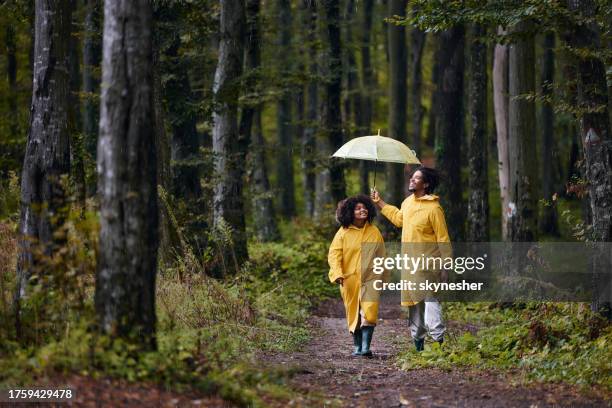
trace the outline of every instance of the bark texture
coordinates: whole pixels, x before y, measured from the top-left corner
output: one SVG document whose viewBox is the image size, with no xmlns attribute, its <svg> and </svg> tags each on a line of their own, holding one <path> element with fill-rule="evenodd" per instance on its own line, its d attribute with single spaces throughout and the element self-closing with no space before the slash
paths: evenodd
<svg viewBox="0 0 612 408">
<path fill-rule="evenodd" d="M 83 31 L 83 47 L 82 56 L 83 60 L 82 71 L 82 83 L 84 95 L 83 108 L 83 115 L 84 149 L 91 157 L 95 159 L 96 155 L 99 120 L 99 105 L 98 98 L 100 78 L 98 72 L 101 60 L 101 41 L 100 32 L 102 8 L 101 0 L 86 0 L 85 11 L 85 19 Z M 95 190 L 95 184 L 88 187 L 88 191 L 91 195 Z"/>
<path fill-rule="evenodd" d="M 374 4 L 374 0 L 364 0 L 363 4 L 361 38 L 361 89 L 360 94 L 361 100 L 362 114 L 358 117 L 357 126 L 361 136 L 372 134 L 373 102 L 373 90 L 376 89 L 376 81 L 372 65 L 371 58 L 372 24 Z M 365 194 L 370 194 L 369 177 L 369 169 L 367 161 L 359 161 L 359 175 L 361 190 Z"/>
<path fill-rule="evenodd" d="M 332 153 L 342 146 L 343 142 L 343 125 L 341 115 L 341 81 L 342 75 L 341 52 L 341 41 L 339 7 L 339 0 L 324 0 L 324 4 L 327 21 L 328 44 L 329 48 L 328 63 L 328 76 L 326 85 L 325 114 L 324 119 L 325 129 L 322 131 L 326 133 L 331 153 Z M 337 159 L 331 159 L 329 168 L 330 182 L 330 191 L 334 204 L 345 198 L 346 194 L 346 187 L 344 175 L 344 165 Z"/>
<path fill-rule="evenodd" d="M 554 133 L 554 114 L 552 104 L 545 101 L 541 106 L 542 164 L 542 195 L 544 199 L 544 204 L 542 208 L 542 213 L 539 219 L 539 228 L 542 233 L 559 236 L 558 219 L 556 200 L 553 196 L 555 193 L 555 182 L 556 166 L 558 163 Z M 541 69 L 541 83 L 540 88 L 542 96 L 549 98 L 553 97 L 553 87 L 555 68 L 555 57 L 554 53 L 555 41 L 555 35 L 552 31 L 544 35 L 543 42 L 543 51 Z"/>
<path fill-rule="evenodd" d="M 26 295 L 28 278 L 36 271 L 40 261 L 33 255 L 38 249 L 44 254 L 49 255 L 63 241 L 53 235 L 63 223 L 68 204 L 66 197 L 66 185 L 61 182 L 63 178 L 69 176 L 70 165 L 69 114 L 69 52 L 71 21 L 70 0 L 54 1 L 37 0 L 35 4 L 35 27 L 33 83 L 29 130 L 21 177 L 21 207 L 19 228 L 20 240 L 20 249 L 17 268 L 17 287 L 16 298 L 17 302 Z"/>
<path fill-rule="evenodd" d="M 296 215 L 295 208 L 295 193 L 293 165 L 293 137 L 292 108 L 292 89 L 285 82 L 277 107 L 277 117 L 278 155 L 276 159 L 278 188 L 280 192 L 280 212 L 283 217 L 290 218 Z M 282 67 L 279 73 L 284 81 L 291 75 L 292 67 L 291 56 L 291 27 L 292 21 L 290 0 L 278 0 L 279 38 L 279 53 L 278 60 Z"/>
<path fill-rule="evenodd" d="M 405 26 L 390 23 L 387 27 L 389 42 L 389 105 L 388 112 L 389 132 L 388 136 L 405 143 L 407 142 L 406 122 L 407 118 L 407 55 Z M 403 164 L 387 163 L 387 185 L 385 194 L 388 198 L 389 202 L 398 205 L 403 201 L 405 180 Z M 406 16 L 407 0 L 388 0 L 388 16 Z"/>
<path fill-rule="evenodd" d="M 220 37 L 218 59 L 213 86 L 215 109 L 213 113 L 213 151 L 215 155 L 215 173 L 218 180 L 215 185 L 213 201 L 214 225 L 218 235 L 219 253 L 220 260 L 212 274 L 219 276 L 236 273 L 248 257 L 246 238 L 243 196 L 243 173 L 246 146 L 244 140 L 240 140 L 238 125 L 238 99 L 240 91 L 240 78 L 242 74 L 244 43 L 245 11 L 243 0 L 221 0 L 220 29 Z"/>
<path fill-rule="evenodd" d="M 462 197 L 461 170 L 461 148 L 464 130 L 463 111 L 464 42 L 464 27 L 456 26 L 439 34 L 438 54 L 439 58 L 439 71 L 436 112 L 436 150 L 437 167 L 441 176 L 440 188 L 438 193 L 441 197 L 441 203 L 445 211 L 451 241 L 461 241 L 465 239 L 464 233 L 465 209 Z"/>
<path fill-rule="evenodd" d="M 249 157 L 250 184 L 252 200 L 252 210 L 254 226 L 254 230 L 258 239 L 264 242 L 274 241 L 280 239 L 280 234 L 276 221 L 274 205 L 270 192 L 270 188 L 265 157 L 266 148 L 261 121 L 262 104 L 258 102 L 256 104 L 244 107 L 242 113 L 240 132 L 250 142 Z M 249 71 L 246 87 L 247 92 L 251 93 L 256 92 L 257 86 L 260 81 L 258 74 L 261 62 L 260 51 L 260 0 L 247 0 L 247 38 L 245 54 L 246 58 L 245 67 Z"/>
<path fill-rule="evenodd" d="M 503 240 L 508 240 L 508 211 L 510 199 L 508 190 L 509 186 L 509 165 L 508 142 L 508 46 L 500 44 L 495 44 L 494 51 L 492 76 L 493 92 L 493 99 L 496 133 L 496 141 L 498 161 L 497 165 L 500 190 L 501 212 L 501 228 Z M 504 29 L 498 28 L 498 34 L 505 34 Z"/>
<path fill-rule="evenodd" d="M 588 187 L 592 221 L 592 240 L 597 241 L 608 242 L 612 241 L 612 138 L 610 134 L 610 124 L 607 85 L 606 80 L 606 68 L 603 62 L 592 55 L 579 56 L 577 61 L 578 93 L 577 102 L 581 113 L 579 117 L 580 129 L 579 133 L 583 148 L 585 160 L 585 177 L 588 182 Z M 612 288 L 610 278 L 611 264 L 609 250 L 602 253 L 593 262 L 594 273 L 591 281 L 593 293 L 591 308 L 609 319 L 612 318 Z M 570 46 L 577 48 L 601 48 L 597 27 L 589 23 L 573 27 L 569 37 Z M 597 3 L 591 0 L 568 0 L 568 7 L 571 12 L 576 13 L 585 18 L 592 18 L 598 12 Z"/>
<path fill-rule="evenodd" d="M 127 338 L 145 348 L 155 348 L 155 283 L 157 270 L 158 220 L 156 158 L 153 98 L 152 11 L 148 0 L 127 1 L 106 0 L 104 7 L 104 27 L 102 81 L 105 85 L 101 93 L 100 130 L 97 156 L 98 184 L 100 200 L 100 231 L 98 268 L 96 279 L 95 303 L 101 330 L 109 335 Z"/>
<path fill-rule="evenodd" d="M 70 78 L 69 109 L 69 124 L 70 144 L 71 158 L 70 156 L 72 185 L 75 197 L 78 203 L 84 208 L 85 204 L 86 192 L 84 159 L 83 140 L 81 109 L 81 101 L 79 95 L 81 91 L 80 57 L 79 22 L 76 16 L 72 15 L 71 32 L 69 43 L 69 74 Z M 78 10 L 77 0 L 71 0 L 71 10 Z"/>
<path fill-rule="evenodd" d="M 317 60 L 317 13 L 316 2 L 313 0 L 303 0 L 303 13 L 305 20 L 305 25 L 307 32 L 307 41 L 309 61 L 308 68 L 308 81 L 306 87 L 306 122 L 304 128 L 301 147 L 304 199 L 304 211 L 306 216 L 313 216 L 315 211 L 316 171 L 316 144 L 318 101 L 318 82 L 317 78 L 319 68 Z"/>
<path fill-rule="evenodd" d="M 424 110 L 421 104 L 422 94 L 422 58 L 426 37 L 426 33 L 418 28 L 413 28 L 410 33 L 410 45 L 409 49 L 410 59 L 409 76 L 410 74 L 409 93 L 409 106 L 411 122 L 412 122 L 411 148 L 420 156 L 421 152 L 421 141 L 422 121 Z"/>
<path fill-rule="evenodd" d="M 511 28 L 511 32 L 514 36 L 513 40 L 509 46 L 509 71 L 508 144 L 510 171 L 509 176 L 509 194 L 510 200 L 508 209 L 509 223 L 509 237 L 512 241 L 531 242 L 537 240 L 537 210 L 538 164 L 536 146 L 536 128 L 535 105 L 533 101 L 526 100 L 523 96 L 535 92 L 535 49 L 531 22 L 524 21 Z"/>
<path fill-rule="evenodd" d="M 468 159 L 469 176 L 468 187 L 469 192 L 468 201 L 467 242 L 489 242 L 489 213 L 488 190 L 488 159 L 487 130 L 487 47 L 484 41 L 486 30 L 484 26 L 476 24 L 471 31 L 469 50 L 469 69 L 470 77 L 468 102 L 469 100 L 470 131 L 468 138 L 468 146 L 469 150 Z"/>
</svg>

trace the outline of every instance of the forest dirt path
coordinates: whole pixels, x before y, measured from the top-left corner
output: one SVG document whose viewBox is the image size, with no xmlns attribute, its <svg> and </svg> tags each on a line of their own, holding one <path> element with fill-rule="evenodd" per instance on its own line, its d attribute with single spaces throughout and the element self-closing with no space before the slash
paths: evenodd
<svg viewBox="0 0 612 408">
<path fill-rule="evenodd" d="M 410 340 L 407 322 L 400 314 L 399 307 L 381 303 L 380 322 L 375 330 L 372 347 L 375 356 L 369 359 L 350 356 L 352 340 L 346 328 L 342 303 L 338 300 L 324 302 L 314 313 L 311 325 L 313 337 L 304 349 L 294 353 L 263 355 L 267 364 L 278 365 L 292 372 L 291 384 L 301 395 L 290 404 L 296 406 L 396 407 L 555 407 L 605 407 L 612 406 L 602 395 L 582 394 L 577 387 L 561 384 L 544 384 L 514 385 L 516 378 L 509 374 L 457 369 L 448 372 L 436 369 L 400 370 L 395 363 L 395 358 L 400 349 Z M 449 325 L 456 332 L 470 328 L 457 328 L 451 321 Z"/>
</svg>

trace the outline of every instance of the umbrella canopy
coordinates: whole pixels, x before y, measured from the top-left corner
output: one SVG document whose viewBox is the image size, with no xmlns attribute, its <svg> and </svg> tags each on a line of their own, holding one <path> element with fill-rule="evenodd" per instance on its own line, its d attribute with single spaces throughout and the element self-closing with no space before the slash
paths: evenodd
<svg viewBox="0 0 612 408">
<path fill-rule="evenodd" d="M 404 144 L 394 139 L 380 135 L 380 128 L 377 135 L 359 137 L 353 139 L 346 143 L 331 156 L 335 157 L 368 160 L 378 162 L 388 162 L 406 164 L 421 164 L 414 151 Z M 374 173 L 374 189 L 376 185 L 376 176 L 377 170 L 375 166 Z"/>
<path fill-rule="evenodd" d="M 375 161 L 409 164 L 420 164 L 415 152 L 402 143 L 394 139 L 388 137 L 377 135 L 372 136 L 366 136 L 355 138 L 346 143 L 332 155 L 333 157 L 348 158 Z"/>
</svg>

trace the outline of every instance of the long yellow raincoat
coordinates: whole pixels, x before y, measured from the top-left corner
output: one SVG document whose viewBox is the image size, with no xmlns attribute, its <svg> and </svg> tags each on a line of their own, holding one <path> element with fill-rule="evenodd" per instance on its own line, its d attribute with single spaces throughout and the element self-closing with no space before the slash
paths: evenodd
<svg viewBox="0 0 612 408">
<path fill-rule="evenodd" d="M 368 325 L 375 325 L 378 317 L 378 301 L 379 293 L 373 287 L 373 281 L 380 279 L 385 279 L 386 275 L 375 274 L 372 270 L 373 257 L 385 257 L 384 243 L 383 238 L 378 228 L 368 222 L 361 228 L 351 225 L 347 228 L 341 227 L 337 232 L 330 246 L 328 255 L 329 271 L 329 279 L 333 284 L 340 277 L 345 278 L 340 290 L 345 308 L 348 328 L 352 334 L 359 323 L 360 312 Z"/>
<path fill-rule="evenodd" d="M 392 205 L 386 204 L 380 212 L 395 225 L 402 228 L 402 253 L 412 256 L 440 257 L 444 258 L 453 256 L 443 210 L 439 202 L 439 196 L 432 194 L 428 194 L 418 198 L 411 194 L 402 203 L 400 209 Z M 401 306 L 411 306 L 424 299 L 425 293 L 402 291 Z M 417 273 L 412 274 L 408 271 L 402 269 L 402 280 L 419 281 L 428 278 L 439 278 L 431 274 Z M 440 243 L 436 245 L 431 243 Z"/>
</svg>

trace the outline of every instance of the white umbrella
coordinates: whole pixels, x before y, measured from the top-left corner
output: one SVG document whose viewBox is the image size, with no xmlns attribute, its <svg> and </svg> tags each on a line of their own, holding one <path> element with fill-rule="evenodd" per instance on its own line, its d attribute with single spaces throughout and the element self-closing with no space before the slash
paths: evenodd
<svg viewBox="0 0 612 408">
<path fill-rule="evenodd" d="M 399 141 L 389 137 L 381 136 L 379 128 L 378 135 L 366 136 L 355 138 L 347 142 L 334 153 L 333 157 L 367 160 L 407 164 L 420 164 L 415 152 L 407 146 Z M 374 188 L 376 180 L 376 167 L 375 165 Z"/>
</svg>

